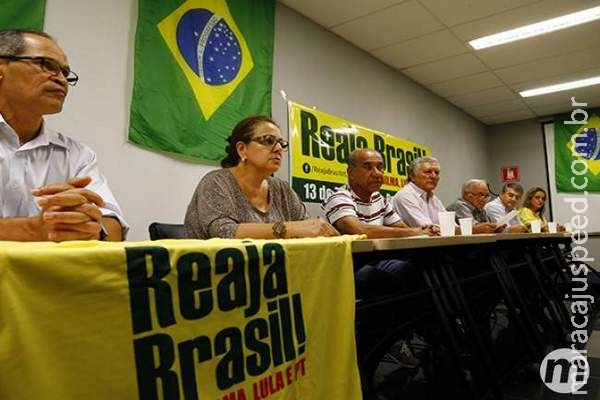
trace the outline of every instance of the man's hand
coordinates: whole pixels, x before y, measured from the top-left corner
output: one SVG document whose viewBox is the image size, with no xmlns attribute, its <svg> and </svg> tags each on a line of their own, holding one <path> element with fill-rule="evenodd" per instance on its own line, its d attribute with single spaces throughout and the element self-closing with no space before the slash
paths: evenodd
<svg viewBox="0 0 600 400">
<path fill-rule="evenodd" d="M 526 225 L 521 224 L 517 224 L 519 225 L 514 225 L 509 227 L 509 232 L 512 233 L 526 233 L 530 232 Z"/>
<path fill-rule="evenodd" d="M 505 224 L 496 224 L 496 228 L 494 232 L 495 233 L 500 233 L 504 232 L 505 229 L 507 225 Z"/>
<path fill-rule="evenodd" d="M 487 233 L 494 233 L 499 229 L 497 224 L 493 223 L 489 223 L 485 222 L 487 223 L 478 223 L 474 224 L 472 229 L 474 234 Z"/>
<path fill-rule="evenodd" d="M 439 236 L 440 234 L 440 228 L 438 225 L 430 224 L 426 224 L 428 225 L 423 225 L 421 228 L 423 232 L 421 233 L 430 236 Z"/>
<path fill-rule="evenodd" d="M 73 178 L 66 182 L 46 185 L 32 190 L 32 194 L 37 197 L 42 197 L 40 201 L 48 199 L 55 205 L 62 206 L 62 205 L 69 206 L 80 204 L 81 199 L 74 196 L 77 195 L 85 197 L 86 201 L 96 204 L 98 206 L 103 206 L 104 202 L 100 196 L 94 192 L 84 188 L 91 182 L 91 178 L 87 176 L 83 177 Z"/>
<path fill-rule="evenodd" d="M 91 181 L 91 177 L 82 177 L 68 180 L 67 182 L 47 185 L 33 190 L 32 195 L 40 197 L 38 204 L 42 210 L 41 219 L 48 240 L 54 241 L 99 239 L 100 235 L 102 215 L 99 209 L 104 203 L 101 197 L 96 193 L 85 188 Z"/>
</svg>

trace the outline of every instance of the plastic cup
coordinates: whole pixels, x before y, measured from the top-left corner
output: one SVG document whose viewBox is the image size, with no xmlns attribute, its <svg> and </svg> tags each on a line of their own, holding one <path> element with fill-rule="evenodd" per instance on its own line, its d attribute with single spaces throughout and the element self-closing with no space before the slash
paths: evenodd
<svg viewBox="0 0 600 400">
<path fill-rule="evenodd" d="M 557 223 L 555 222 L 548 222 L 547 227 L 548 225 L 548 232 L 551 233 L 557 233 Z"/>
<path fill-rule="evenodd" d="M 472 235 L 473 218 L 471 217 L 468 217 L 464 218 L 459 218 L 459 223 L 461 231 L 462 236 L 468 236 Z"/>
<path fill-rule="evenodd" d="M 572 224 L 569 222 L 568 222 L 564 224 L 565 230 L 567 232 L 572 232 Z"/>
<path fill-rule="evenodd" d="M 451 212 L 438 212 L 438 216 L 440 227 L 440 232 L 441 236 L 455 236 L 455 212 Z"/>
<path fill-rule="evenodd" d="M 532 220 L 530 224 L 532 233 L 541 233 L 541 221 L 539 220 Z"/>
</svg>

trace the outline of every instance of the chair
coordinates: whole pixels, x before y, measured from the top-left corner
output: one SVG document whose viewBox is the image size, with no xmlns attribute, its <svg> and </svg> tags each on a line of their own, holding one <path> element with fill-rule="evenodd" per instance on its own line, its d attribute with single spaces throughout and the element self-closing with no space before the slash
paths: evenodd
<svg viewBox="0 0 600 400">
<path fill-rule="evenodd" d="M 183 224 L 174 224 L 154 222 L 150 224 L 148 229 L 151 240 L 170 239 L 177 239 L 186 238 L 186 236 Z"/>
</svg>

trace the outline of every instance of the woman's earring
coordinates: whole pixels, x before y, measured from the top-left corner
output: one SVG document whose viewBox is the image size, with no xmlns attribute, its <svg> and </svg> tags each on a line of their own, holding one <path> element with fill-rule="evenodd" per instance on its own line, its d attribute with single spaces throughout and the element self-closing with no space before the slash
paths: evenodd
<svg viewBox="0 0 600 400">
<path fill-rule="evenodd" d="M 241 158 L 241 162 L 245 163 L 246 161 L 246 157 L 242 156 Z"/>
</svg>

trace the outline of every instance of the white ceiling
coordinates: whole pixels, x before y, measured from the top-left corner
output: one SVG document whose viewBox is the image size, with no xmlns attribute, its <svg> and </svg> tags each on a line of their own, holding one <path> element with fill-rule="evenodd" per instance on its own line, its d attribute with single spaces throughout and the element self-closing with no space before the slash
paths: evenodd
<svg viewBox="0 0 600 400">
<path fill-rule="evenodd" d="M 466 43 L 472 39 L 560 15 L 600 5 L 600 0 L 278 0 L 282 3 L 302 14 L 389 65 L 484 123 L 489 125 L 573 111 L 570 98 L 574 96 L 578 102 L 587 102 L 589 107 L 600 106 L 600 85 L 528 98 L 521 98 L 517 92 L 526 89 L 600 75 L 600 20 L 541 36 L 478 51 L 474 50 Z"/>
</svg>

